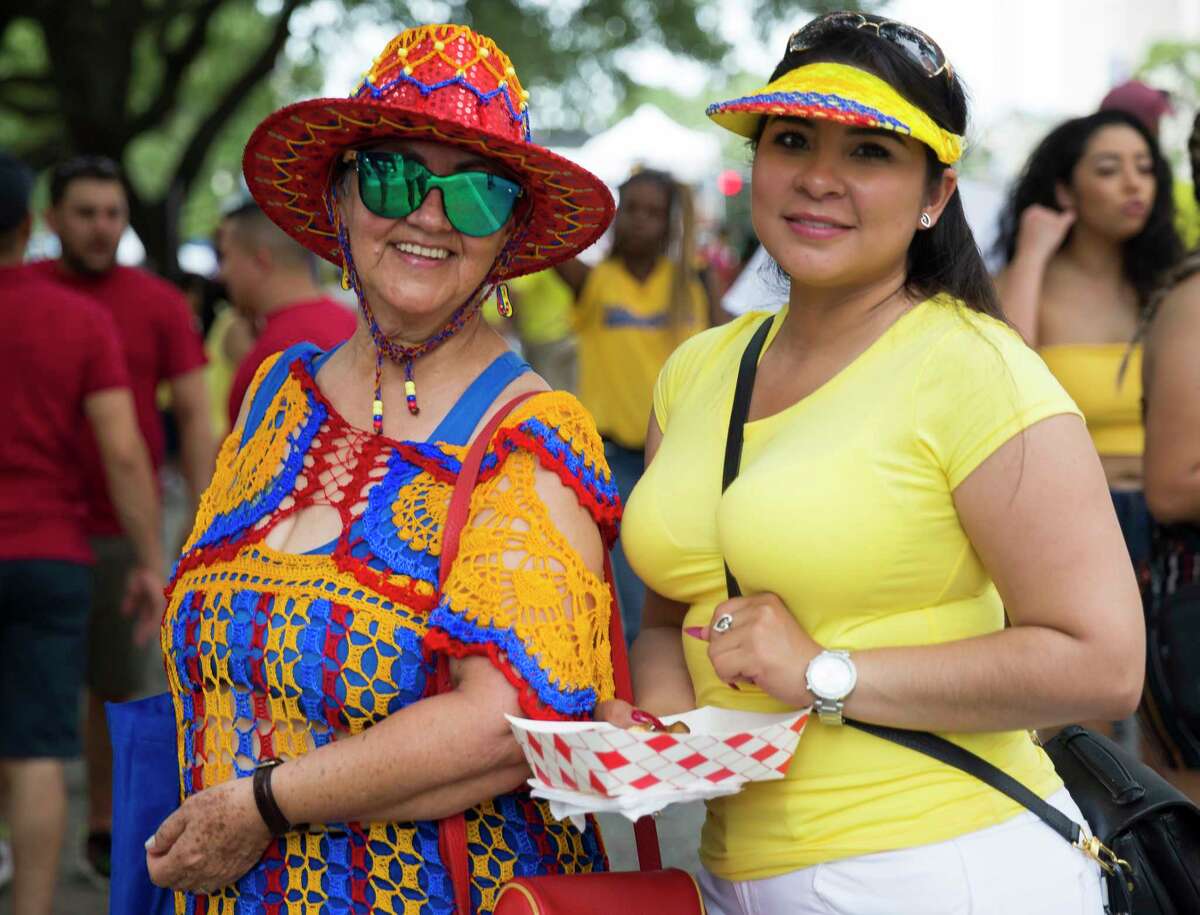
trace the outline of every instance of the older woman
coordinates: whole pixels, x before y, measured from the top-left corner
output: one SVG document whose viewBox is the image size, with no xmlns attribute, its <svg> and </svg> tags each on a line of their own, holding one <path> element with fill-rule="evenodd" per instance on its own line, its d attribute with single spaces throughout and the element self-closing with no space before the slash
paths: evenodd
<svg viewBox="0 0 1200 915">
<path fill-rule="evenodd" d="M 703 333 L 678 348 L 659 375 L 649 427 L 646 472 L 629 502 L 623 537 L 632 564 L 651 590 L 633 657 L 636 696 L 642 708 L 659 715 L 703 704 L 756 711 L 817 708 L 786 777 L 710 802 L 701 844 L 702 884 L 710 915 L 1102 912 L 1097 863 L 983 780 L 845 722 L 934 731 L 1006 771 L 1079 824 L 1083 816 L 1027 729 L 1090 717 L 1123 717 L 1136 705 L 1142 681 L 1142 626 L 1135 583 L 1097 457 L 1077 409 L 1035 353 L 1005 323 L 958 197 L 955 171 L 968 115 L 963 89 L 936 43 L 909 26 L 872 16 L 838 12 L 814 21 L 793 36 L 769 86 L 708 109 L 713 120 L 754 143 L 751 196 L 755 233 L 791 281 L 789 304 L 774 320 L 759 312 Z M 744 433 L 737 478 L 723 489 L 727 433 Z M 625 724 L 632 711 L 614 703 L 600 715 Z M 746 411 L 733 425 L 734 402 Z"/>
<path fill-rule="evenodd" d="M 548 391 L 478 315 L 494 284 L 578 253 L 604 231 L 613 201 L 597 178 L 529 141 L 527 98 L 506 56 L 492 41 L 458 25 L 407 30 L 387 45 L 351 99 L 299 102 L 267 118 L 250 139 L 245 158 L 246 180 L 263 209 L 298 242 L 340 265 L 363 310 L 356 335 L 334 352 L 299 346 L 262 365 L 249 392 L 171 584 L 162 638 L 177 716 L 183 804 L 147 842 L 154 881 L 177 889 L 180 912 L 447 912 L 453 901 L 435 820 L 466 811 L 474 911 L 490 913 L 497 886 L 513 875 L 603 869 L 599 836 L 553 821 L 544 805 L 515 790 L 529 774 L 503 715 L 582 718 L 613 691 L 608 639 L 611 592 L 603 577 L 603 550 L 613 537 L 617 502 L 594 423 L 570 395 Z M 467 444 L 500 404 L 523 392 L 537 392 L 502 422 L 485 459 L 456 562 L 439 594 L 438 567 L 447 504 Z M 438 654 L 452 656 L 453 689 L 431 696 Z"/>
</svg>

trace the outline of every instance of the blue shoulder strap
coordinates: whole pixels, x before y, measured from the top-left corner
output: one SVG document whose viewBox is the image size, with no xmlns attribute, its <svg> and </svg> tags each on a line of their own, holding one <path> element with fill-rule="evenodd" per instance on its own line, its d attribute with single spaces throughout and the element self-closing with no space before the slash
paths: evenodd
<svg viewBox="0 0 1200 915">
<path fill-rule="evenodd" d="M 322 351 L 312 342 L 300 342 L 283 351 L 264 377 L 253 397 L 246 419 L 239 447 L 244 447 L 256 431 L 273 399 L 286 378 L 291 364 L 298 357 L 310 357 Z"/>
<path fill-rule="evenodd" d="M 510 351 L 498 357 L 473 381 L 430 436 L 428 441 L 456 445 L 465 445 L 482 418 L 499 393 L 515 379 L 530 369 L 529 365 L 514 352 Z"/>
</svg>

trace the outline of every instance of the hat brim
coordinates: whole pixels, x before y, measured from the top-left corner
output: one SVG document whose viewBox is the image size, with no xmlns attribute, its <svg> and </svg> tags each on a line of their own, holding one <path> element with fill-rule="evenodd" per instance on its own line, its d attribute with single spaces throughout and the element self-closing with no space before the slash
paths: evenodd
<svg viewBox="0 0 1200 915">
<path fill-rule="evenodd" d="M 908 125 L 870 106 L 846 97 L 809 92 L 762 92 L 757 94 L 710 105 L 705 112 L 713 122 L 734 133 L 751 139 L 757 135 L 763 118 L 773 115 L 830 120 L 857 126 L 880 127 L 905 134 L 912 133 Z"/>
<path fill-rule="evenodd" d="M 529 202 L 521 207 L 522 218 L 491 275 L 496 282 L 534 272 L 572 258 L 593 244 L 603 233 L 613 218 L 614 201 L 605 183 L 581 166 L 536 144 L 520 142 L 423 113 L 371 100 L 327 98 L 297 102 L 269 115 L 252 133 L 243 156 L 243 169 L 251 195 L 270 218 L 300 244 L 339 267 L 343 259 L 326 204 L 326 194 L 336 161 L 343 151 L 382 138 L 403 138 L 446 143 L 490 159 L 512 173 L 522 185 Z"/>
</svg>

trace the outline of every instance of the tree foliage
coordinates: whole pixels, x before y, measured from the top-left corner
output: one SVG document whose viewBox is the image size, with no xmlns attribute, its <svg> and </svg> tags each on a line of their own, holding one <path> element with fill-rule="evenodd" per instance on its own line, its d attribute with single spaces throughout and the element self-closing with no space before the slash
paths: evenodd
<svg viewBox="0 0 1200 915">
<path fill-rule="evenodd" d="M 175 273 L 181 218 L 194 225 L 211 223 L 214 194 L 231 189 L 244 142 L 254 124 L 282 102 L 316 91 L 322 83 L 321 55 L 337 54 L 343 34 L 364 18 L 399 28 L 423 21 L 461 21 L 493 37 L 518 61 L 523 82 L 539 88 L 539 119 L 570 127 L 585 121 L 599 96 L 619 102 L 639 78 L 623 72 L 617 62 L 631 48 L 658 46 L 681 57 L 719 66 L 729 62 L 731 49 L 721 35 L 718 0 L 416 0 L 392 4 L 376 0 L 25 0 L 0 11 L 0 144 L 39 168 L 72 153 L 105 154 L 124 164 L 132 182 L 131 216 L 153 262 L 167 274 Z M 796 6 L 783 0 L 746 0 L 745 11 L 765 32 L 782 17 L 796 18 Z M 304 37 L 293 34 L 302 15 L 326 11 L 335 3 L 338 25 Z M 805 2 L 810 11 L 853 4 Z"/>
</svg>

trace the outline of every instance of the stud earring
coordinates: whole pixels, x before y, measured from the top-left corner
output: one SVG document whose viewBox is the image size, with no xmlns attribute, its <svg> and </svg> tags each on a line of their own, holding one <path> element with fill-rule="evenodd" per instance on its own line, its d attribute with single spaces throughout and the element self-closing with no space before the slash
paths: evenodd
<svg viewBox="0 0 1200 915">
<path fill-rule="evenodd" d="M 920 225 L 925 229 L 929 229 L 932 227 L 933 223 L 932 219 L 927 212 L 922 212 L 920 218 Z"/>
</svg>

